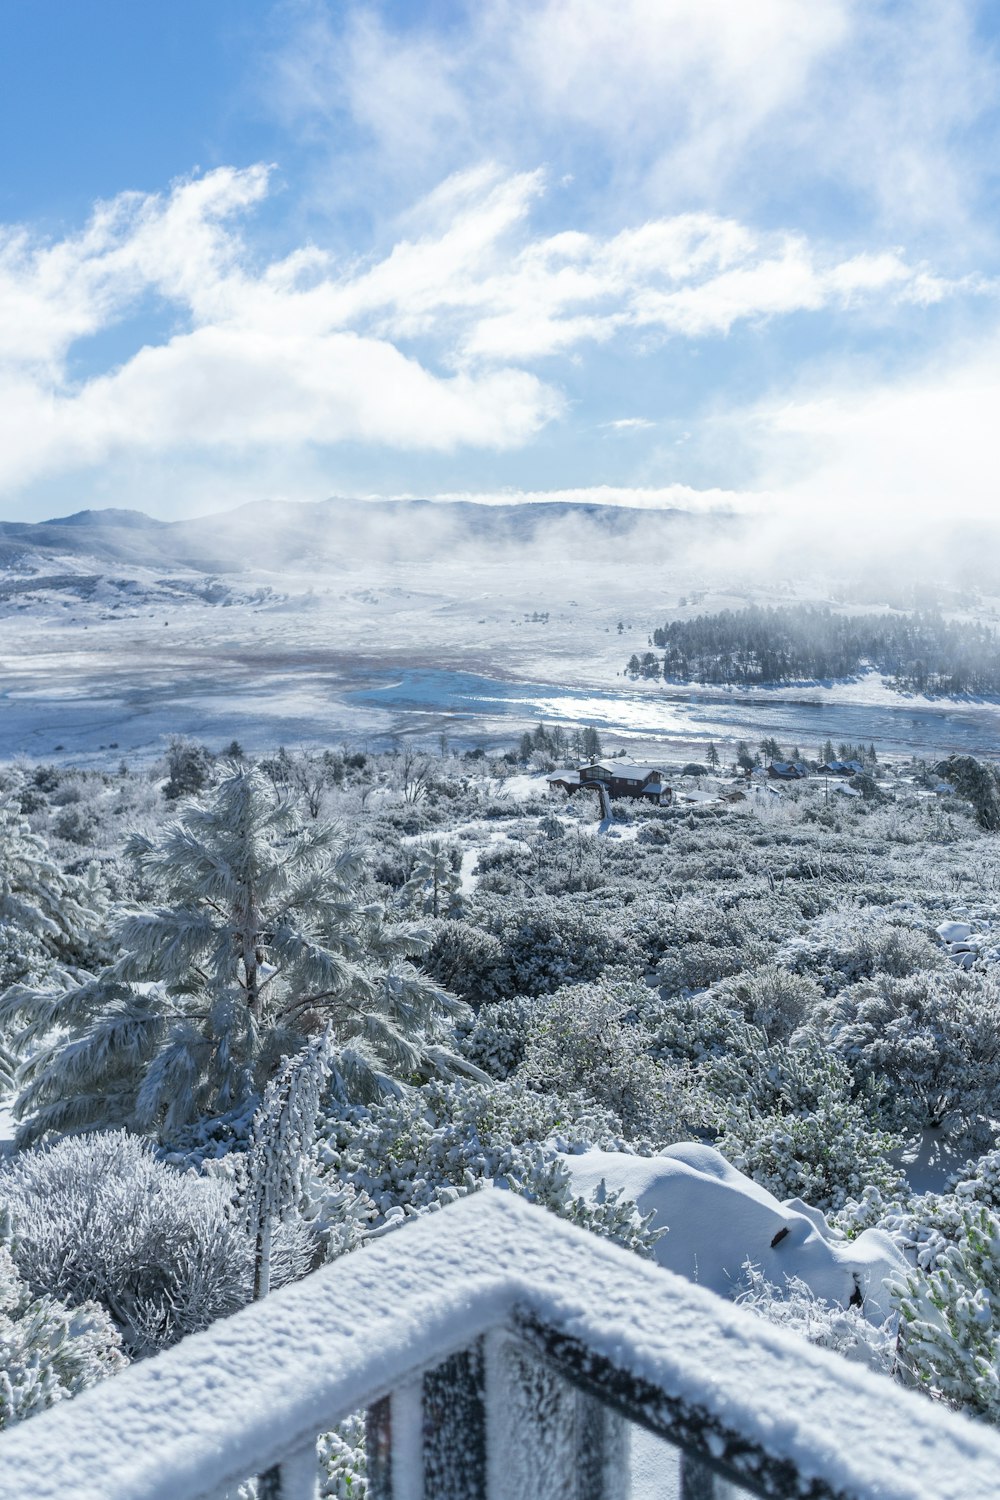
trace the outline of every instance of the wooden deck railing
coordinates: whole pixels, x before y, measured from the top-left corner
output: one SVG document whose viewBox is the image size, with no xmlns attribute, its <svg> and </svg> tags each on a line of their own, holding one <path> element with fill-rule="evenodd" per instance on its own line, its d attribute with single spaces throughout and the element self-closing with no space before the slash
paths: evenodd
<svg viewBox="0 0 1000 1500">
<path fill-rule="evenodd" d="M 673 1443 L 681 1455 L 680 1492 L 688 1500 L 709 1500 L 729 1482 L 752 1494 L 851 1500 L 995 1500 L 1000 1493 L 1000 1436 L 830 1354 L 814 1349 L 714 1296 L 507 1193 L 491 1190 L 413 1223 L 83 1394 L 0 1435 L 0 1495 L 5 1500 L 199 1500 L 233 1494 L 248 1475 L 265 1475 L 257 1493 L 294 1500 L 318 1497 L 316 1437 L 352 1410 L 367 1409 L 369 1494 L 380 1500 L 628 1500 L 630 1423 Z"/>
</svg>

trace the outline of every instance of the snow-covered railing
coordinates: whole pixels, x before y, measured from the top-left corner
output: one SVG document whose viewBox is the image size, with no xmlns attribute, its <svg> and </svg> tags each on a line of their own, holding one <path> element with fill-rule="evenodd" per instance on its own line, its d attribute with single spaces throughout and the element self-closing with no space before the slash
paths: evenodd
<svg viewBox="0 0 1000 1500">
<path fill-rule="evenodd" d="M 0 1436 L 0 1496 L 12 1500 L 190 1500 L 232 1494 L 247 1475 L 264 1475 L 259 1494 L 297 1500 L 318 1496 L 316 1436 L 351 1411 L 367 1408 L 369 1485 L 376 1500 L 627 1500 L 629 1422 L 674 1443 L 682 1455 L 680 1486 L 686 1500 L 722 1494 L 717 1476 L 763 1496 L 863 1497 L 881 1500 L 985 1500 L 1000 1493 L 1000 1437 L 778 1329 L 653 1265 L 506 1193 L 489 1191 L 421 1219 Z"/>
</svg>

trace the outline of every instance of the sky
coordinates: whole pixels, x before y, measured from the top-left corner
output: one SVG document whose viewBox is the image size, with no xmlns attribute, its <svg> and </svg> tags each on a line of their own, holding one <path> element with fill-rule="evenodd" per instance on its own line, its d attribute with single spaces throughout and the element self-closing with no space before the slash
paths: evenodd
<svg viewBox="0 0 1000 1500">
<path fill-rule="evenodd" d="M 115 505 L 170 519 L 266 499 L 318 500 L 331 495 L 610 499 L 633 505 L 731 506 L 789 514 L 840 512 L 868 525 L 914 531 L 934 518 L 994 517 L 1000 469 L 1000 8 L 967 0 L 476 0 L 170 0 L 0 0 L 0 519 L 34 519 Z"/>
</svg>

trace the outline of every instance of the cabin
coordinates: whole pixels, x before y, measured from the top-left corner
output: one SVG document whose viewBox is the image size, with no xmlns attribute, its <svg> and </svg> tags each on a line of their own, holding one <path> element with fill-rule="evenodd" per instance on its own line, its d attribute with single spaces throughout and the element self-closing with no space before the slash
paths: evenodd
<svg viewBox="0 0 1000 1500">
<path fill-rule="evenodd" d="M 808 769 L 802 762 L 791 762 L 773 761 L 768 764 L 767 773 L 770 779 L 789 781 L 802 779 L 808 776 Z"/>
<path fill-rule="evenodd" d="M 571 795 L 580 790 L 596 790 L 603 788 L 612 800 L 629 797 L 657 805 L 670 805 L 673 800 L 673 789 L 667 784 L 666 775 L 661 769 L 645 765 L 637 765 L 627 760 L 613 758 L 609 760 L 597 760 L 581 763 L 578 770 L 565 770 L 547 777 L 550 789 L 560 789 Z"/>
<path fill-rule="evenodd" d="M 851 759 L 846 761 L 834 760 L 821 764 L 818 768 L 818 774 L 849 777 L 863 773 L 864 767 L 859 761 Z"/>
</svg>

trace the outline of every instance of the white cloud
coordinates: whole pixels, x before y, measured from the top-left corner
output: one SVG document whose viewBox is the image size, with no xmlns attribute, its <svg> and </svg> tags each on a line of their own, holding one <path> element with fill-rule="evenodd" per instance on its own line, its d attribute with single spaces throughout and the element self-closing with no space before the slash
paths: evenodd
<svg viewBox="0 0 1000 1500">
<path fill-rule="evenodd" d="M 493 156 L 506 162 L 558 161 L 562 179 L 615 214 L 624 201 L 632 210 L 662 214 L 696 206 L 757 218 L 761 203 L 824 195 L 828 213 L 849 207 L 860 223 L 878 215 L 893 234 L 920 229 L 961 255 L 992 179 L 995 145 L 976 139 L 977 127 L 992 116 L 1000 82 L 997 60 L 976 34 L 978 0 L 725 0 L 480 0 L 442 22 L 432 6 L 394 26 L 367 5 L 312 2 L 284 32 L 271 64 L 269 98 L 284 120 L 327 142 L 338 170 L 324 175 L 323 191 L 369 203 L 415 184 L 426 186 L 470 161 Z M 355 171 L 340 170 L 346 132 L 356 154 Z M 978 223 L 992 237 L 992 214 Z"/>
<path fill-rule="evenodd" d="M 947 528 L 970 520 L 995 521 L 1000 510 L 996 477 L 1000 470 L 1000 431 L 995 416 L 1000 407 L 1000 331 L 994 323 L 978 346 L 942 350 L 921 369 L 900 380 L 861 379 L 843 370 L 838 377 L 728 418 L 757 452 L 759 484 L 772 495 L 782 515 L 821 516 L 854 530 L 860 539 L 893 538 L 900 545 L 934 524 Z"/>
<path fill-rule="evenodd" d="M 450 178 L 410 211 L 405 234 L 381 260 L 341 268 L 319 246 L 303 245 L 281 260 L 260 262 L 241 221 L 268 194 L 269 170 L 260 165 L 243 171 L 226 167 L 177 184 L 165 195 L 126 194 L 97 208 L 85 229 L 53 244 L 16 229 L 0 239 L 0 479 L 7 488 L 130 453 L 160 456 L 192 449 L 249 454 L 267 449 L 354 443 L 436 453 L 470 447 L 503 450 L 520 447 L 565 410 L 559 389 L 530 369 L 533 362 L 615 339 L 701 338 L 727 333 L 736 323 L 803 311 L 943 298 L 954 286 L 893 250 L 841 258 L 797 236 L 757 232 L 730 219 L 702 213 L 660 218 L 604 236 L 571 228 L 539 236 L 530 218 L 546 186 L 541 172 L 506 173 L 486 165 Z M 112 367 L 75 379 L 73 358 L 80 341 L 130 318 L 151 295 L 161 300 L 171 331 Z"/>
</svg>

